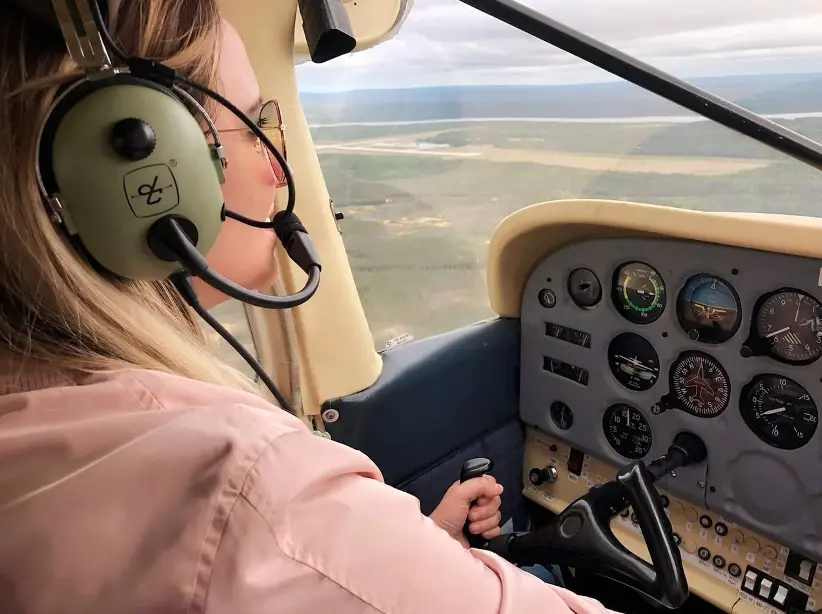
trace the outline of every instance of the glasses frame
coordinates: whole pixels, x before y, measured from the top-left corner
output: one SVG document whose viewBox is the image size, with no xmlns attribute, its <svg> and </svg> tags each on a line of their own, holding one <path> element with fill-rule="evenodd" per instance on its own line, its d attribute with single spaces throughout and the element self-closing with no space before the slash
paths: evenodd
<svg viewBox="0 0 822 614">
<path fill-rule="evenodd" d="M 285 127 L 279 102 L 275 99 L 269 99 L 262 104 L 258 118 L 257 124 L 266 135 L 283 158 L 287 162 L 287 153 Z M 259 137 L 255 137 L 254 144 L 266 157 L 275 176 L 278 188 L 287 186 L 285 172 L 278 161 L 268 150 Z M 250 132 L 247 127 L 218 130 L 219 133 Z M 272 138 L 272 131 L 279 133 L 279 148 L 277 139 Z M 276 126 L 272 124 L 276 118 Z"/>
</svg>

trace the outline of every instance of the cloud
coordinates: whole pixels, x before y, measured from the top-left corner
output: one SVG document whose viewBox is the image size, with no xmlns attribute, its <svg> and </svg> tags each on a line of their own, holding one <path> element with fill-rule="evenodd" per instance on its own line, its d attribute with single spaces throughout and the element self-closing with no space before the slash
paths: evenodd
<svg viewBox="0 0 822 614">
<path fill-rule="evenodd" d="M 530 0 L 525 4 L 541 13 L 667 71 L 684 78 L 727 74 L 779 72 L 818 72 L 822 62 L 822 7 L 817 0 L 694 0 L 684 3 L 679 0 Z M 303 64 L 298 69 L 299 86 L 306 91 L 484 83 L 567 83 L 611 80 L 615 77 L 456 0 L 418 0 L 398 36 L 374 48 L 337 59 L 323 65 Z"/>
</svg>

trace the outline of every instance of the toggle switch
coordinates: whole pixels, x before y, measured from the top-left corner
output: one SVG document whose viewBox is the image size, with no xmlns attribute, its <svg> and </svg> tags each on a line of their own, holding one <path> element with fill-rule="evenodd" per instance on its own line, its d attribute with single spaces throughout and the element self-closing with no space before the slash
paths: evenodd
<svg viewBox="0 0 822 614">
<path fill-rule="evenodd" d="M 779 585 L 777 589 L 776 593 L 774 597 L 774 601 L 780 606 L 784 606 L 788 595 L 788 588 L 783 585 Z"/>
<path fill-rule="evenodd" d="M 801 554 L 791 551 L 787 558 L 784 572 L 786 576 L 796 579 L 808 586 L 812 586 L 813 578 L 817 568 L 817 564 L 813 561 L 806 558 Z"/>
<path fill-rule="evenodd" d="M 773 582 L 769 579 L 766 578 L 762 580 L 759 591 L 759 595 L 766 600 L 770 598 L 770 596 L 773 586 Z"/>
<path fill-rule="evenodd" d="M 744 587 L 750 591 L 754 590 L 757 580 L 757 576 L 754 572 L 749 570 L 745 576 L 744 583 Z"/>
<path fill-rule="evenodd" d="M 806 582 L 810 583 L 811 574 L 814 567 L 814 563 L 806 559 L 800 563 L 799 577 Z"/>
</svg>

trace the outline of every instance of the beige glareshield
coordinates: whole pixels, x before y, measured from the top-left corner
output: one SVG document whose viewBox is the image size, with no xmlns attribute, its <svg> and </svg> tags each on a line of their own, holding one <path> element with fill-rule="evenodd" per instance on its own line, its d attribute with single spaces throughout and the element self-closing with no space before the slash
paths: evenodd
<svg viewBox="0 0 822 614">
<path fill-rule="evenodd" d="M 373 47 L 395 36 L 402 26 L 413 5 L 413 0 L 344 0 L 356 42 L 356 46 L 353 53 Z M 295 64 L 310 61 L 310 56 L 300 13 L 297 10 L 294 38 L 294 44 Z"/>
</svg>

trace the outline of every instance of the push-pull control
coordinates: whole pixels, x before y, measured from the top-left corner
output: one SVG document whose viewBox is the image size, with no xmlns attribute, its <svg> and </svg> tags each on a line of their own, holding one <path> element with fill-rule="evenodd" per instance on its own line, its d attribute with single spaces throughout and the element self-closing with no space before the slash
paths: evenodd
<svg viewBox="0 0 822 614">
<path fill-rule="evenodd" d="M 558 477 L 558 470 L 553 466 L 548 466 L 543 468 L 532 468 L 529 472 L 529 480 L 532 485 L 537 486 L 547 483 L 555 483 Z"/>
</svg>

